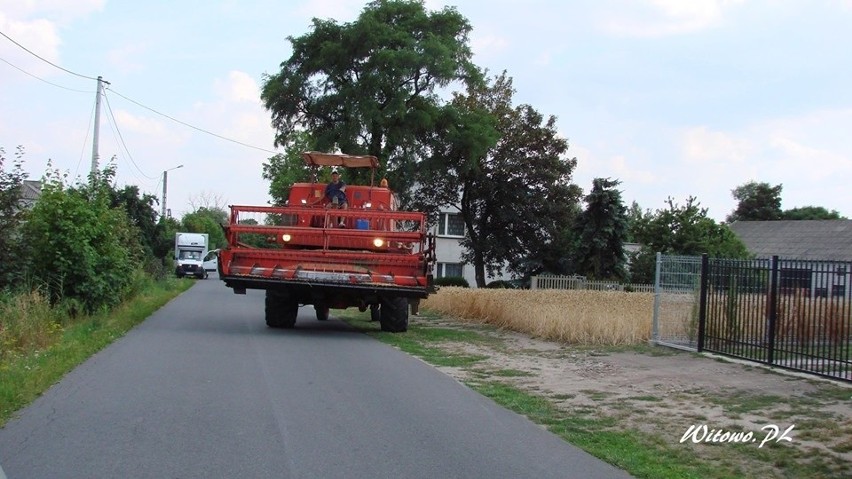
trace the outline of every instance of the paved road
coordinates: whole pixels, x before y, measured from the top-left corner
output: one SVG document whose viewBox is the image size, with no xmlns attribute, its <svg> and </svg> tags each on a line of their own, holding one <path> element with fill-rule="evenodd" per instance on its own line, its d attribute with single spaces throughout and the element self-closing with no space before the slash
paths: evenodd
<svg viewBox="0 0 852 479">
<path fill-rule="evenodd" d="M 235 295 L 212 275 L 154 314 L 130 333 L 73 371 L 0 431 L 0 463 L 9 479 L 40 478 L 596 478 L 616 478 L 629 476 L 571 446 L 522 417 L 504 409 L 420 361 L 353 330 L 340 321 L 316 322 L 312 308 L 302 308 L 296 330 L 270 330 L 263 323 L 263 292 Z"/>
</svg>

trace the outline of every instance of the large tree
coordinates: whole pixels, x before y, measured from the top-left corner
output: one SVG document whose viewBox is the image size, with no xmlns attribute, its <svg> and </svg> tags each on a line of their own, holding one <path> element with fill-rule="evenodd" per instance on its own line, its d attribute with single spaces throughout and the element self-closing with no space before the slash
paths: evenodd
<svg viewBox="0 0 852 479">
<path fill-rule="evenodd" d="M 678 205 L 671 197 L 666 200 L 667 207 L 645 215 L 635 227 L 636 240 L 643 246 L 630 265 L 631 281 L 639 283 L 651 283 L 654 279 L 654 257 L 657 252 L 675 255 L 698 255 L 706 253 L 713 257 L 746 258 L 749 254 L 745 246 L 727 225 L 717 223 L 707 215 L 707 208 L 702 208 L 696 198 L 690 196 L 684 205 Z"/>
<path fill-rule="evenodd" d="M 835 220 L 844 219 L 837 210 L 833 210 L 830 211 L 823 207 L 809 206 L 805 206 L 785 210 L 782 215 L 782 219 L 787 220 Z"/>
<path fill-rule="evenodd" d="M 607 178 L 595 178 L 591 192 L 584 198 L 587 207 L 579 216 L 575 225 L 576 241 L 574 252 L 576 272 L 595 279 L 622 279 L 626 278 L 624 243 L 628 233 L 627 210 L 623 204 L 620 191 L 616 188 L 621 182 Z"/>
<path fill-rule="evenodd" d="M 387 162 L 388 176 L 398 191 L 406 192 L 413 181 L 414 163 L 418 153 L 417 136 L 432 129 L 441 113 L 439 90 L 459 81 L 469 85 L 481 80 L 481 74 L 472 62 L 467 38 L 471 28 L 467 20 L 452 7 L 433 12 L 427 11 L 423 1 L 399 0 L 377 0 L 367 4 L 358 18 L 351 23 L 339 24 L 333 20 L 313 19 L 313 31 L 299 37 L 288 37 L 294 53 L 280 65 L 280 72 L 265 77 L 261 97 L 272 116 L 272 123 L 277 131 L 275 145 L 287 145 L 300 130 L 309 132 L 317 149 L 327 151 L 338 149 L 346 153 L 374 155 Z"/>
<path fill-rule="evenodd" d="M 581 190 L 569 182 L 577 160 L 564 157 L 568 147 L 567 141 L 558 134 L 554 116 L 546 118 L 529 105 L 512 106 L 513 91 L 511 79 L 504 73 L 483 84 L 471 85 L 465 94 L 456 94 L 434 138 L 425 142 L 429 155 L 423 167 L 419 191 L 420 201 L 434 203 L 428 206 L 453 205 L 459 209 L 465 224 L 464 259 L 474 267 L 477 286 L 485 286 L 486 272 L 493 275 L 506 263 L 516 273 L 530 272 L 526 266 L 530 258 L 560 239 L 572 222 Z"/>
<path fill-rule="evenodd" d="M 120 189 L 111 188 L 109 192 L 111 197 L 111 208 L 123 208 L 130 222 L 139 230 L 141 243 L 147 254 L 153 256 L 158 247 L 160 233 L 157 219 L 158 215 L 155 206 L 157 199 L 154 195 L 145 193 L 140 195 L 139 187 L 135 185 L 127 185 Z"/>
<path fill-rule="evenodd" d="M 732 191 L 732 196 L 739 202 L 736 208 L 727 218 L 727 222 L 742 221 L 761 221 L 782 219 L 781 198 L 782 184 L 772 186 L 768 183 L 763 182 L 759 183 L 753 181 L 739 186 Z"/>
</svg>

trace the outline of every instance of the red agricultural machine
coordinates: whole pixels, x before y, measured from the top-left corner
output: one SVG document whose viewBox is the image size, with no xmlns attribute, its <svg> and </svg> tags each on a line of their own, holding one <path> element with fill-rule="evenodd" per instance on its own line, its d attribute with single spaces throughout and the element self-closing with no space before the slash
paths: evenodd
<svg viewBox="0 0 852 479">
<path fill-rule="evenodd" d="M 299 306 L 313 304 L 318 320 L 328 319 L 330 309 L 357 307 L 362 311 L 370 308 L 372 319 L 380 322 L 382 331 L 405 332 L 408 326 L 408 301 L 425 298 L 433 291 L 432 270 L 435 259 L 434 236 L 427 234 L 425 213 L 398 211 L 395 195 L 385 184 L 374 186 L 377 157 L 311 152 L 304 152 L 302 157 L 313 173 L 311 183 L 293 183 L 286 206 L 230 206 L 230 223 L 224 227 L 228 245 L 219 252 L 219 277 L 237 294 L 244 294 L 248 288 L 266 290 L 265 315 L 267 326 L 275 328 L 294 328 Z M 346 184 L 344 201 L 331 201 L 326 194 L 326 184 L 316 182 L 319 167 L 348 168 L 370 168 L 370 186 Z"/>
</svg>

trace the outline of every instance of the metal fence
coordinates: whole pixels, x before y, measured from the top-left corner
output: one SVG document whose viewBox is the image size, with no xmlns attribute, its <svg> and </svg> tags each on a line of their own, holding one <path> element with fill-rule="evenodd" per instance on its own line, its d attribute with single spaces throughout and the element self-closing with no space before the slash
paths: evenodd
<svg viewBox="0 0 852 479">
<path fill-rule="evenodd" d="M 652 341 L 658 344 L 697 352 L 698 340 L 698 330 L 701 263 L 701 257 L 689 256 L 663 255 L 657 252 L 654 290 L 655 294 L 652 325 Z"/>
<path fill-rule="evenodd" d="M 566 289 L 581 290 L 614 291 L 653 292 L 655 286 L 647 284 L 632 284 L 598 280 L 589 280 L 583 276 L 576 276 L 542 275 L 531 277 L 531 289 Z"/>
<path fill-rule="evenodd" d="M 777 258 L 748 260 L 712 259 L 702 256 L 699 328 L 697 349 L 852 382 L 852 303 L 846 277 L 852 264 L 845 262 L 791 260 Z"/>
</svg>

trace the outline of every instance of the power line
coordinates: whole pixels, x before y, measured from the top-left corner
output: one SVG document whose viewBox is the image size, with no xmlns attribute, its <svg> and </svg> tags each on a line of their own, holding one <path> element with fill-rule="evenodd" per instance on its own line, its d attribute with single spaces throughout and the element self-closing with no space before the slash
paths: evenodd
<svg viewBox="0 0 852 479">
<path fill-rule="evenodd" d="M 240 145 L 249 148 L 273 154 L 278 154 L 279 152 L 255 146 L 217 134 L 208 130 L 192 125 L 149 107 L 126 96 L 108 87 L 109 90 L 126 100 L 165 118 L 185 126 L 220 139 Z M 54 67 L 73 75 L 92 80 L 99 81 L 97 78 L 77 73 L 55 64 L 33 52 L 28 49 L 1 31 L 1 35 L 16 45 L 30 54 Z M 20 69 L 9 63 L 12 66 L 33 77 L 55 86 L 71 90 L 67 88 L 56 85 L 41 79 Z M 143 172 L 139 168 L 140 173 L 147 177 Z"/>
<path fill-rule="evenodd" d="M 156 114 L 164 117 L 175 122 L 211 136 L 246 147 L 273 154 L 278 154 L 278 152 L 255 146 L 229 138 L 195 126 L 175 118 L 142 104 L 123 95 L 111 88 L 106 88 L 124 99 Z"/>
<path fill-rule="evenodd" d="M 74 92 L 85 93 L 89 94 L 93 92 L 89 91 L 74 89 L 53 83 L 28 72 L 4 59 L 0 58 L 0 62 L 1 61 L 27 75 L 50 85 L 63 89 Z"/>
<path fill-rule="evenodd" d="M 22 45 L 1 31 L 0 30 L 0 35 L 1 35 L 25 51 L 30 54 L 48 64 L 56 68 L 76 76 L 92 80 L 97 80 L 97 78 L 80 74 L 67 69 L 58 65 L 57 65 L 33 52 Z"/>
<path fill-rule="evenodd" d="M 140 173 L 143 176 L 150 180 L 158 179 L 156 177 L 152 177 L 146 174 L 138 165 L 133 158 L 128 149 L 118 126 L 116 121 L 107 95 L 104 93 L 104 99 L 105 99 L 110 118 L 114 126 L 120 140 L 120 142 L 132 163 Z"/>
</svg>

